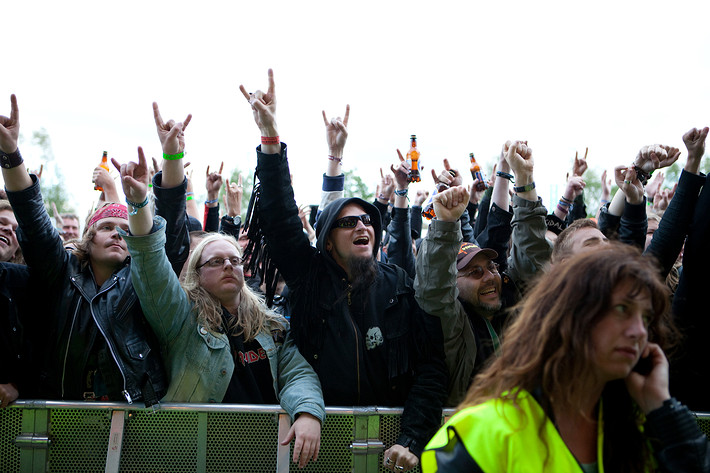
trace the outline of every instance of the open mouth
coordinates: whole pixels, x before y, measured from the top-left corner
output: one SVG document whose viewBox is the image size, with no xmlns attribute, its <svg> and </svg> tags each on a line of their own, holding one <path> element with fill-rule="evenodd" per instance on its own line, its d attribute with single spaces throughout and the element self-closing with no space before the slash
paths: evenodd
<svg viewBox="0 0 710 473">
<path fill-rule="evenodd" d="M 354 245 L 361 246 L 365 246 L 369 244 L 369 238 L 365 236 L 363 236 L 354 240 Z"/>
<path fill-rule="evenodd" d="M 10 242 L 8 238 L 4 236 L 0 236 L 0 242 L 2 242 L 9 246 L 10 244 Z"/>
<path fill-rule="evenodd" d="M 497 292 L 495 287 L 490 287 L 492 288 L 489 288 L 479 292 L 479 294 L 483 296 L 495 294 Z"/>
</svg>

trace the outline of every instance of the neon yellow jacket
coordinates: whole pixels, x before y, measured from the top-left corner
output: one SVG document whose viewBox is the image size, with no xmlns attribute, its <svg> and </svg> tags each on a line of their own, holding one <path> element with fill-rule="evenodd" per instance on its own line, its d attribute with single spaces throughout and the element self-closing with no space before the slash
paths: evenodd
<svg viewBox="0 0 710 473">
<path fill-rule="evenodd" d="M 428 444 L 421 457 L 422 472 L 426 473 L 458 471 L 475 472 L 503 472 L 518 473 L 561 472 L 582 473 L 581 467 L 560 436 L 557 430 L 534 398 L 526 391 L 522 391 L 518 398 L 518 408 L 510 400 L 496 399 L 464 409 L 455 414 L 437 433 Z M 602 458 L 603 442 L 603 428 L 601 415 L 598 424 L 597 455 L 598 473 L 604 473 Z"/>
</svg>

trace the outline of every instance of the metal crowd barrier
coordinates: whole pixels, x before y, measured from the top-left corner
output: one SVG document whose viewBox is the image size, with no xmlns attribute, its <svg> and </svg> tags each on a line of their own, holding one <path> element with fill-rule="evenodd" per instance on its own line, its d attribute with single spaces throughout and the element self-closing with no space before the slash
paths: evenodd
<svg viewBox="0 0 710 473">
<path fill-rule="evenodd" d="M 99 403 L 44 401 L 19 401 L 9 408 L 0 410 L 0 473 L 46 472 L 169 473 L 215 473 L 219 472 L 262 473 L 298 471 L 331 473 L 352 472 L 364 473 L 389 471 L 382 467 L 382 453 L 394 443 L 399 432 L 401 409 L 371 407 L 367 408 L 326 408 L 327 415 L 321 436 L 321 447 L 318 460 L 301 470 L 291 462 L 292 446 L 279 446 L 279 439 L 284 438 L 290 427 L 290 417 L 278 406 L 211 404 L 163 404 L 156 411 L 122 403 Z M 710 413 L 696 413 L 701 429 L 710 436 Z M 450 416 L 454 410 L 446 410 L 444 416 Z"/>
</svg>

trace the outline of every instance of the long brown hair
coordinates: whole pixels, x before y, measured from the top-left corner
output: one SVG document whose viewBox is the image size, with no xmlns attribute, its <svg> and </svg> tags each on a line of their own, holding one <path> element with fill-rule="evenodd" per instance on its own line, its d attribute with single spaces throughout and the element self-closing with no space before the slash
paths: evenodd
<svg viewBox="0 0 710 473">
<path fill-rule="evenodd" d="M 632 292 L 649 290 L 653 313 L 648 326 L 648 339 L 668 351 L 678 340 L 678 333 L 672 322 L 669 311 L 669 291 L 660 279 L 658 270 L 652 259 L 641 256 L 639 251 L 629 245 L 611 244 L 575 256 L 557 265 L 553 271 L 541 277 L 516 309 L 516 317 L 503 335 L 501 355 L 476 377 L 459 409 L 502 397 L 516 402 L 521 390 L 542 392 L 542 408 L 551 416 L 549 400 L 554 399 L 556 406 L 582 411 L 582 403 L 592 380 L 589 368 L 594 353 L 589 331 L 604 317 L 610 307 L 613 290 L 624 281 L 632 281 Z M 643 469 L 650 454 L 638 426 L 643 419 L 621 381 L 608 383 L 603 396 L 604 411 L 612 416 L 605 416 L 605 468 L 609 471 L 636 471 Z"/>
<path fill-rule="evenodd" d="M 233 237 L 223 234 L 211 233 L 200 241 L 190 255 L 186 265 L 185 279 L 182 285 L 197 314 L 198 321 L 214 331 L 219 331 L 222 326 L 222 306 L 219 300 L 201 286 L 198 265 L 205 247 L 212 242 L 223 240 L 234 246 L 239 256 L 242 255 L 241 248 Z M 251 290 L 245 282 L 241 290 L 237 314 L 231 314 L 227 321 L 227 330 L 234 335 L 243 334 L 245 341 L 251 340 L 261 331 L 269 332 L 273 330 L 286 329 L 287 321 L 281 316 L 267 307 L 262 297 Z"/>
</svg>

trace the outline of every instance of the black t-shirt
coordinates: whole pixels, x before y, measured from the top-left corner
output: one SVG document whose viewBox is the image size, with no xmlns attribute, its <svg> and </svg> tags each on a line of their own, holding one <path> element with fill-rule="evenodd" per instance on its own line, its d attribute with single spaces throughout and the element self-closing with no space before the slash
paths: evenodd
<svg viewBox="0 0 710 473">
<path fill-rule="evenodd" d="M 225 403 L 252 404 L 278 404 L 273 384 L 269 361 L 266 352 L 256 340 L 245 341 L 242 334 L 229 336 L 230 344 L 235 365 L 235 369 L 223 401 Z"/>
</svg>

